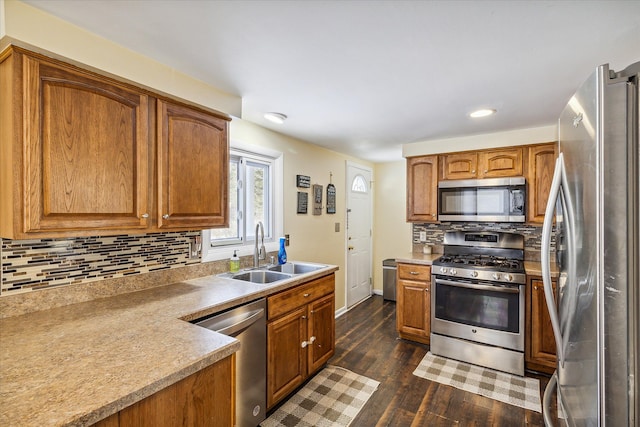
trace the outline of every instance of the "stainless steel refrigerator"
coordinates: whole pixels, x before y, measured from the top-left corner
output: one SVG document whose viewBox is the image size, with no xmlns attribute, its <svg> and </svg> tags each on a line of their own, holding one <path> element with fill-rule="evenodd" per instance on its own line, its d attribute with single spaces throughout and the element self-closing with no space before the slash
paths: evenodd
<svg viewBox="0 0 640 427">
<path fill-rule="evenodd" d="M 606 65 L 600 66 L 569 101 L 559 119 L 559 151 L 543 228 L 542 249 L 543 282 L 557 349 L 557 368 L 545 391 L 543 408 L 545 424 L 551 425 L 554 414 L 549 413 L 553 392 L 557 390 L 559 404 L 565 415 L 563 422 L 570 426 L 637 426 L 639 422 L 638 363 L 640 293 L 639 289 L 640 261 L 639 158 L 638 123 L 640 61 L 616 73 Z M 553 291 L 549 266 L 550 256 L 550 239 L 555 218 L 556 232 L 556 254 L 559 273 L 557 290 Z"/>
</svg>

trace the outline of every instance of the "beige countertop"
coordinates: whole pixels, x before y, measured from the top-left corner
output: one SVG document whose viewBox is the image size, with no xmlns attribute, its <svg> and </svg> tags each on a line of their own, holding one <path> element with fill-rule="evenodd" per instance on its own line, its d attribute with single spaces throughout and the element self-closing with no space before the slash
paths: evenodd
<svg viewBox="0 0 640 427">
<path fill-rule="evenodd" d="M 336 271 L 338 266 L 328 266 L 322 269 L 270 285 L 260 285 L 212 276 L 200 278 L 107 298 L 7 318 L 0 320 L 0 426 L 90 425 L 236 352 L 241 347 L 237 340 L 189 323 L 192 320 L 269 295 Z"/>
</svg>

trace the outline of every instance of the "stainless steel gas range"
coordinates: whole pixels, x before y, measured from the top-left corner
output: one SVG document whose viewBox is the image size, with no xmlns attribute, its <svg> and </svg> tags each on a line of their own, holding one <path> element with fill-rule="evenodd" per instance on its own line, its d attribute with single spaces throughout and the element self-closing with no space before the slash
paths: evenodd
<svg viewBox="0 0 640 427">
<path fill-rule="evenodd" d="M 438 355 L 524 376 L 525 285 L 526 281 L 524 266 L 524 237 L 518 234 L 499 232 L 461 232 L 454 231 L 444 233 L 444 254 L 432 263 L 431 325 L 431 352 Z"/>
</svg>

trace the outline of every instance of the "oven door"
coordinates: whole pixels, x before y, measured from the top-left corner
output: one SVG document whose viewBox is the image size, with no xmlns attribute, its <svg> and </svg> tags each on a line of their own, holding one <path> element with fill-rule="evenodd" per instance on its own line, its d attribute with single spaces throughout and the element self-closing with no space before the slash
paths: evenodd
<svg viewBox="0 0 640 427">
<path fill-rule="evenodd" d="M 434 276 L 432 281 L 431 318 L 431 328 L 432 332 L 447 336 L 468 340 L 518 351 L 524 351 L 524 319 L 525 285 L 503 285 L 486 282 L 456 279 L 452 280 L 438 276 Z"/>
</svg>

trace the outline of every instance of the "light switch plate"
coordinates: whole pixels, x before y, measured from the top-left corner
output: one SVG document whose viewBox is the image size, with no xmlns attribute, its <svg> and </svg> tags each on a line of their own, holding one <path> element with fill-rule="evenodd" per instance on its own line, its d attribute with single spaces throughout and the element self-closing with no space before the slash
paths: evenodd
<svg viewBox="0 0 640 427">
<path fill-rule="evenodd" d="M 337 222 L 335 224 L 335 232 L 340 232 L 340 224 L 341 223 Z"/>
</svg>

